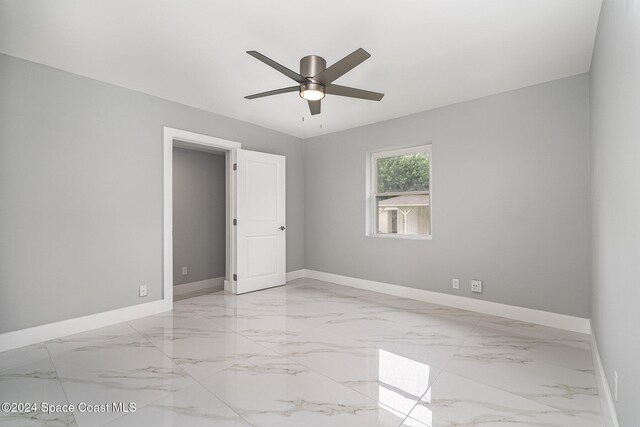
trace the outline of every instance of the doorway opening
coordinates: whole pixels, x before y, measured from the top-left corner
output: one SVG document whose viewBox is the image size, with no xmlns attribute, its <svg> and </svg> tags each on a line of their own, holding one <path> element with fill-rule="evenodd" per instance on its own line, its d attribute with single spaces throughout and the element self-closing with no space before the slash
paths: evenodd
<svg viewBox="0 0 640 427">
<path fill-rule="evenodd" d="M 235 177 L 232 173 L 240 143 L 171 128 L 164 127 L 164 183 L 163 300 L 172 304 L 174 300 L 195 296 L 199 293 L 223 290 L 234 292 L 232 276 L 235 270 L 235 237 L 232 223 L 235 213 Z M 174 197 L 174 184 L 177 191 Z"/>
<path fill-rule="evenodd" d="M 174 301 L 185 299 L 223 290 L 226 273 L 226 197 L 225 150 L 206 150 L 180 147 L 180 141 L 174 141 L 173 154 L 173 281 Z"/>
</svg>

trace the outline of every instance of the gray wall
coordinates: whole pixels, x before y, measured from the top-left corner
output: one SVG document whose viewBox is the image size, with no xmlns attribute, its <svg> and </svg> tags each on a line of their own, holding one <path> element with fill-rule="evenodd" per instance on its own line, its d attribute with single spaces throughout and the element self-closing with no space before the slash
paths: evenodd
<svg viewBox="0 0 640 427">
<path fill-rule="evenodd" d="M 0 201 L 0 332 L 4 332 L 159 299 L 162 282 L 162 126 L 169 126 L 242 142 L 244 148 L 287 155 L 287 270 L 307 268 L 585 317 L 590 317 L 588 76 L 582 75 L 304 141 L 271 130 L 0 54 Z M 396 240 L 365 237 L 365 162 L 367 150 L 433 143 L 434 173 L 433 241 Z M 482 296 L 469 293 L 469 279 L 483 279 L 486 287 Z M 143 299 L 136 297 L 139 284 L 149 285 L 149 296 Z M 462 278 L 462 289 L 454 292 L 449 285 L 452 277 Z"/>
<path fill-rule="evenodd" d="M 593 326 L 605 372 L 613 390 L 614 369 L 619 373 L 619 400 L 616 404 L 620 426 L 637 426 L 640 421 L 640 369 L 638 362 L 640 349 L 640 3 L 616 0 L 603 2 L 591 70 L 591 86 L 592 201 L 593 295 Z"/>
<path fill-rule="evenodd" d="M 162 183 L 163 125 L 241 142 L 244 148 L 287 156 L 287 270 L 296 270 L 304 267 L 304 202 L 303 146 L 297 138 L 249 124 L 5 55 L 0 57 L 0 333 L 161 299 L 162 289 Z M 137 287 L 142 284 L 148 284 L 148 297 L 139 299 Z"/>
<path fill-rule="evenodd" d="M 590 317 L 588 76 L 584 74 L 535 86 L 354 129 L 305 140 L 305 267 L 310 269 L 577 316 Z M 418 145 L 432 142 L 433 160 L 433 241 L 365 237 L 365 161 L 369 150 Z M 471 294 L 469 282 L 473 277 L 484 281 L 484 294 Z M 450 288 L 453 277 L 462 279 L 460 291 Z"/>
<path fill-rule="evenodd" d="M 173 280 L 175 285 L 222 277 L 226 275 L 226 194 L 226 174 L 224 153 L 210 153 L 174 147 L 173 152 L 173 255 L 174 267 Z M 182 267 L 188 267 L 188 275 L 182 275 Z"/>
</svg>

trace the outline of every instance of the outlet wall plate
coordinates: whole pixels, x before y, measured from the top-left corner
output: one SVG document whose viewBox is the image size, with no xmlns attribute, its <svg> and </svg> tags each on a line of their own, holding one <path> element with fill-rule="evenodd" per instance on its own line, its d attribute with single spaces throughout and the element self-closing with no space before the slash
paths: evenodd
<svg viewBox="0 0 640 427">
<path fill-rule="evenodd" d="M 145 285 L 141 285 L 139 288 L 139 297 L 143 297 L 147 296 L 147 286 Z"/>
<path fill-rule="evenodd" d="M 478 280 L 471 280 L 471 288 L 472 292 L 481 293 L 482 291 L 482 281 Z"/>
<path fill-rule="evenodd" d="M 182 267 L 182 275 L 187 275 L 188 273 L 188 267 Z"/>
<path fill-rule="evenodd" d="M 452 288 L 455 289 L 459 289 L 460 287 L 459 279 L 454 279 L 456 278 L 452 279 Z"/>
</svg>

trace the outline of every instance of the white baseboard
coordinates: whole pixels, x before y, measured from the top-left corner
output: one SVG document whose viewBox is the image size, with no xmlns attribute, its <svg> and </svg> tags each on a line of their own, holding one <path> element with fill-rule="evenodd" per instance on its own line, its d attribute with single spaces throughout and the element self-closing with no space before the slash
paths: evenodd
<svg viewBox="0 0 640 427">
<path fill-rule="evenodd" d="M 306 270 L 304 269 L 294 270 L 296 271 L 287 272 L 286 275 L 286 281 L 288 282 L 297 279 L 301 278 L 306 277 Z"/>
<path fill-rule="evenodd" d="M 48 324 L 0 334 L 0 352 L 9 350 L 46 341 L 115 324 L 172 310 L 173 306 L 172 302 L 167 302 L 163 300 L 159 300 L 151 302 L 89 315 Z"/>
<path fill-rule="evenodd" d="M 351 287 L 412 299 L 443 305 L 516 320 L 587 334 L 591 333 L 590 323 L 589 319 L 509 305 L 471 298 L 414 288 L 339 275 L 311 270 L 305 270 L 305 277 L 316 279 Z"/>
<path fill-rule="evenodd" d="M 487 301 L 419 289 L 305 269 L 287 272 L 287 281 L 306 277 L 352 287 L 473 311 L 583 333 L 591 333 L 590 320 L 582 318 L 496 303 Z M 123 308 L 11 332 L 0 334 L 0 352 L 110 325 L 171 310 L 173 306 L 171 301 L 161 300 Z M 225 285 L 232 286 L 221 278 Z"/>
<path fill-rule="evenodd" d="M 619 423 L 618 421 L 613 398 L 602 362 L 600 357 L 595 335 L 592 329 L 591 338 L 591 344 L 592 354 L 594 361 L 594 366 L 599 395 L 601 399 L 601 405 L 603 413 L 603 418 L 605 422 L 605 427 L 619 427 Z"/>
<path fill-rule="evenodd" d="M 219 277 L 217 278 L 207 279 L 205 280 L 178 285 L 174 285 L 173 290 L 174 295 L 183 295 L 191 292 L 203 290 L 210 290 L 213 292 L 223 290 L 224 288 L 225 277 Z"/>
</svg>

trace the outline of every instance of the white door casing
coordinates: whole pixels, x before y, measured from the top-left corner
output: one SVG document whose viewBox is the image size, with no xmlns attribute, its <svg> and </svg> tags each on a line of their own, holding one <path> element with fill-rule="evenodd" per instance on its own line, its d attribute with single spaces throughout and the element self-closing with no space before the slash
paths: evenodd
<svg viewBox="0 0 640 427">
<path fill-rule="evenodd" d="M 284 156 L 237 149 L 237 224 L 236 228 L 237 238 L 237 255 L 236 262 L 237 272 L 236 293 L 239 294 L 286 284 L 286 200 L 285 177 L 286 165 Z"/>
<path fill-rule="evenodd" d="M 170 311 L 173 306 L 173 187 L 172 183 L 173 169 L 173 146 L 204 151 L 214 150 L 222 151 L 226 153 L 226 216 L 227 229 L 226 238 L 226 249 L 227 259 L 225 289 L 234 293 L 232 276 L 236 266 L 235 257 L 237 252 L 235 231 L 231 221 L 235 217 L 236 201 L 236 177 L 233 171 L 233 165 L 236 161 L 236 151 L 240 149 L 241 143 L 169 127 L 163 127 L 163 134 L 163 269 L 163 301 Z"/>
</svg>

